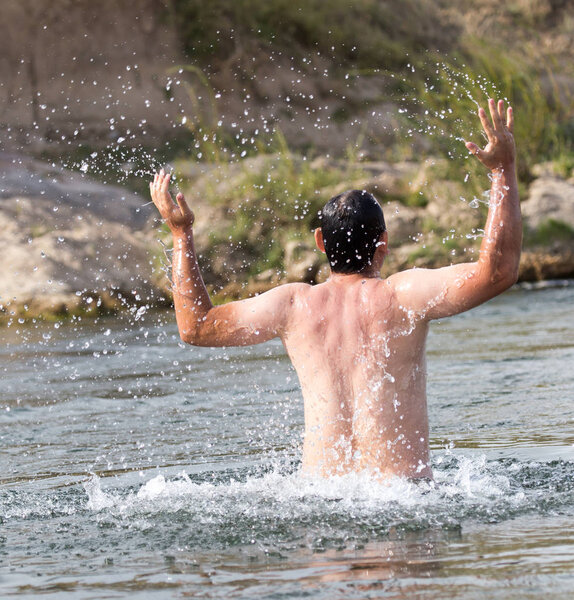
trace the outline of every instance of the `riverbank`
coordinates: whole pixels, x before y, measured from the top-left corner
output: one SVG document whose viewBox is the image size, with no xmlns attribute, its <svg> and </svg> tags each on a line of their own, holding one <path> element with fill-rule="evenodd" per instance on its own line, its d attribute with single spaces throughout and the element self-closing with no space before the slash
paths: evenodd
<svg viewBox="0 0 574 600">
<path fill-rule="evenodd" d="M 312 160 L 287 152 L 249 158 L 236 162 L 204 165 L 181 160 L 174 165 L 179 187 L 185 192 L 196 213 L 196 242 L 206 282 L 218 302 L 249 296 L 285 282 L 298 281 L 317 283 L 325 280 L 329 272 L 323 255 L 314 248 L 311 232 L 317 224 L 317 211 L 330 196 L 350 188 L 368 189 L 380 199 L 386 215 L 391 250 L 383 270 L 383 276 L 412 266 L 434 268 L 477 259 L 486 209 L 485 196 L 472 194 L 473 186 L 488 185 L 486 173 L 474 175 L 480 182 L 445 179 L 446 167 L 442 158 L 417 162 L 344 161 L 318 157 Z M 42 161 L 16 155 L 1 154 L 0 161 L 3 172 L 0 199 L 0 247 L 6 267 L 0 273 L 0 319 L 5 323 L 36 318 L 60 318 L 97 315 L 108 312 L 145 310 L 169 304 L 169 255 L 170 235 L 160 223 L 148 199 L 119 186 L 104 185 L 80 173 L 72 172 Z M 574 278 L 574 179 L 559 176 L 550 164 L 535 168 L 538 177 L 527 187 L 522 204 L 524 219 L 524 245 L 519 278 L 521 282 Z"/>
<path fill-rule="evenodd" d="M 314 250 L 311 235 L 319 208 L 332 194 L 353 187 L 370 189 L 381 201 L 388 219 L 391 250 L 383 275 L 412 266 L 435 267 L 476 258 L 486 211 L 487 175 L 465 149 L 461 139 L 482 139 L 475 108 L 490 95 L 507 98 L 515 108 L 519 183 L 525 218 L 524 250 L 520 272 L 521 282 L 574 277 L 573 169 L 574 165 L 574 6 L 563 2 L 515 2 L 506 7 L 493 0 L 463 3 L 452 0 L 335 2 L 310 1 L 303 6 L 250 0 L 201 2 L 193 0 L 151 0 L 133 5 L 39 0 L 33 3 L 6 0 L 0 42 L 5 61 L 0 61 L 0 164 L 0 246 L 7 266 L 0 275 L 0 318 L 5 320 L 98 314 L 102 311 L 134 310 L 169 302 L 168 261 L 158 238 L 169 246 L 169 237 L 159 227 L 145 190 L 154 170 L 167 162 L 196 210 L 200 262 L 210 288 L 219 300 L 246 296 L 286 281 L 321 282 L 327 275 L 324 259 Z"/>
<path fill-rule="evenodd" d="M 485 170 L 475 170 L 475 161 L 471 156 L 458 175 L 444 158 L 429 158 L 423 162 L 343 161 L 319 157 L 309 161 L 285 151 L 273 155 L 259 156 L 234 165 L 216 165 L 198 174 L 187 161 L 177 165 L 181 178 L 180 185 L 196 211 L 196 239 L 202 255 L 202 267 L 207 283 L 233 298 L 257 292 L 279 283 L 292 281 L 321 282 L 329 275 L 324 255 L 315 250 L 311 232 L 318 224 L 317 212 L 330 197 L 347 189 L 365 189 L 373 193 L 383 205 L 389 233 L 390 252 L 382 272 L 383 276 L 411 267 L 434 268 L 477 259 L 487 208 L 489 180 Z M 534 166 L 535 179 L 522 188 L 524 239 L 519 281 L 574 278 L 574 177 L 565 178 L 552 163 Z"/>
</svg>

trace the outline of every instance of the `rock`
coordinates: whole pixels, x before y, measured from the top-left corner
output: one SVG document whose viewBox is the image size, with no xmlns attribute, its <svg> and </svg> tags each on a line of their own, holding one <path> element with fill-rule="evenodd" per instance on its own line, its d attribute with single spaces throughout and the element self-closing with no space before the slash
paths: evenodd
<svg viewBox="0 0 574 600">
<path fill-rule="evenodd" d="M 389 238 L 389 246 L 394 247 L 407 243 L 416 238 L 421 231 L 423 210 L 406 206 L 394 200 L 383 205 L 383 210 Z"/>
<path fill-rule="evenodd" d="M 458 182 L 440 180 L 430 183 L 426 192 L 430 198 L 424 214 L 436 223 L 440 229 L 446 231 L 454 229 L 457 233 L 470 234 L 472 230 L 484 226 L 485 216 L 480 209 L 480 202 L 473 198 L 466 198 L 464 186 Z"/>
<path fill-rule="evenodd" d="M 372 163 L 361 163 L 357 165 L 372 177 L 362 187 L 374 195 L 381 201 L 386 197 L 396 198 L 402 196 L 407 195 L 412 188 L 412 183 L 421 169 L 421 165 L 413 162 L 404 161 L 393 164 L 384 162 Z"/>
<path fill-rule="evenodd" d="M 556 164 L 552 161 L 544 161 L 546 162 L 536 164 L 531 167 L 530 171 L 533 176 L 537 178 L 544 177 L 557 177 L 557 171 Z"/>
<path fill-rule="evenodd" d="M 298 240 L 290 240 L 285 245 L 285 268 L 287 275 L 287 281 L 294 282 L 301 282 L 311 283 L 315 282 L 317 273 L 323 261 L 318 250 L 316 250 L 306 243 Z"/>
<path fill-rule="evenodd" d="M 159 246 L 150 227 L 152 207 L 146 206 L 139 196 L 123 188 L 101 184 L 53 165 L 25 157 L 0 153 L 0 248 L 5 268 L 0 273 L 0 311 L 29 315 L 89 311 L 116 308 L 121 304 L 140 305 L 164 300 L 166 295 L 157 282 L 160 262 L 153 256 L 159 254 Z"/>
<path fill-rule="evenodd" d="M 550 219 L 565 223 L 574 229 L 574 184 L 556 177 L 544 176 L 537 179 L 530 185 L 528 199 L 522 203 L 522 213 L 526 224 L 530 229 L 535 229 Z"/>
<path fill-rule="evenodd" d="M 44 217 L 56 229 L 70 226 L 70 218 L 74 219 L 87 213 L 92 217 L 117 223 L 137 231 L 146 224 L 150 216 L 154 212 L 151 206 L 144 206 L 144 201 L 137 195 L 127 189 L 101 184 L 81 174 L 66 170 L 54 164 L 44 162 L 25 156 L 0 152 L 0 200 L 6 208 L 14 198 L 27 198 L 35 200 L 26 211 L 19 209 L 15 212 L 25 220 L 35 220 L 30 210 L 36 213 L 37 223 Z"/>
<path fill-rule="evenodd" d="M 558 247 L 553 247 L 551 251 L 523 251 L 521 257 L 519 273 L 519 281 L 524 282 L 574 278 L 574 247 L 568 246 Z"/>
<path fill-rule="evenodd" d="M 277 285 L 282 283 L 281 273 L 274 269 L 267 269 L 262 272 L 255 275 L 253 279 L 257 283 L 273 285 Z"/>
</svg>

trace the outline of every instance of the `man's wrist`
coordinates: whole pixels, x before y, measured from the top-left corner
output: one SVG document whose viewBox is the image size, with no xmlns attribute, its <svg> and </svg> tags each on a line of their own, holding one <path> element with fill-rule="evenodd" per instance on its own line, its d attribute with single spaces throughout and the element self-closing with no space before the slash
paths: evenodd
<svg viewBox="0 0 574 600">
<path fill-rule="evenodd" d="M 189 226 L 184 229 L 173 229 L 172 232 L 173 241 L 175 246 L 178 242 L 182 243 L 186 243 L 193 242 L 193 230 L 191 226 Z"/>
<path fill-rule="evenodd" d="M 490 169 L 491 173 L 495 175 L 498 174 L 511 173 L 515 171 L 516 165 L 515 160 L 513 159 L 509 161 L 506 161 Z"/>
<path fill-rule="evenodd" d="M 174 283 L 171 287 L 172 295 L 177 295 L 187 299 L 194 300 L 196 295 L 193 289 L 190 288 L 186 289 Z"/>
</svg>

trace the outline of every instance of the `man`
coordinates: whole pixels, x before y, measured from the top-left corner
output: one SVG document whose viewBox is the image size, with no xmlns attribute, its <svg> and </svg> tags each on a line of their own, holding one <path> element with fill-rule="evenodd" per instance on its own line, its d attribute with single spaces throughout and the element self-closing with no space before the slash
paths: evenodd
<svg viewBox="0 0 574 600">
<path fill-rule="evenodd" d="M 478 261 L 436 269 L 412 269 L 381 279 L 380 270 L 387 252 L 387 236 L 382 211 L 376 200 L 367 192 L 353 191 L 333 198 L 322 211 L 322 227 L 314 232 L 317 245 L 329 258 L 332 273 L 326 282 L 316 286 L 300 283 L 284 284 L 254 298 L 213 307 L 197 265 L 192 228 L 194 216 L 181 193 L 174 204 L 168 190 L 170 177 L 161 171 L 150 185 L 152 199 L 173 233 L 173 294 L 179 332 L 183 341 L 198 346 L 235 346 L 257 344 L 280 336 L 298 375 L 304 399 L 305 426 L 303 472 L 324 476 L 365 470 L 382 479 L 393 476 L 431 478 L 426 390 L 425 344 L 430 321 L 466 311 L 503 292 L 516 281 L 521 247 L 521 220 L 515 168 L 512 109 L 490 99 L 490 121 L 482 107 L 478 114 L 488 141 L 484 150 L 469 141 L 465 146 L 491 171 L 492 183 L 488 215 Z"/>
</svg>

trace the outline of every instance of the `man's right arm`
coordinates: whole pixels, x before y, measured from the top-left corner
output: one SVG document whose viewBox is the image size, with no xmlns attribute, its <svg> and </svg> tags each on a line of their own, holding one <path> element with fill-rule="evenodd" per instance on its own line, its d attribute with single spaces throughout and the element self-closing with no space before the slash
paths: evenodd
<svg viewBox="0 0 574 600">
<path fill-rule="evenodd" d="M 479 116 L 488 140 L 487 146 L 483 149 L 468 141 L 467 147 L 491 172 L 492 183 L 489 200 L 489 209 L 478 261 L 474 263 L 465 263 L 439 269 L 414 269 L 393 275 L 389 280 L 396 290 L 398 302 L 424 319 L 435 319 L 453 315 L 474 307 L 503 292 L 517 280 L 522 238 L 521 216 L 515 165 L 515 151 L 513 135 L 513 113 L 510 107 L 505 115 L 503 102 L 489 101 L 492 124 L 488 119 L 484 110 L 479 108 Z"/>
</svg>

